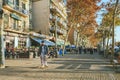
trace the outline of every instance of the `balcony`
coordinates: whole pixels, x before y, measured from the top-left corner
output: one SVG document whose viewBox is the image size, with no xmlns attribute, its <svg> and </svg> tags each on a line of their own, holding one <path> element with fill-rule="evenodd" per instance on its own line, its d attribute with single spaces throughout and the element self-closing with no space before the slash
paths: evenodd
<svg viewBox="0 0 120 80">
<path fill-rule="evenodd" d="M 27 17 L 28 15 L 28 11 L 18 6 L 13 4 L 10 0 L 3 0 L 3 8 L 4 8 L 14 13 L 16 13 L 24 17 Z"/>
<path fill-rule="evenodd" d="M 50 18 L 49 19 L 54 22 L 55 22 L 56 19 L 54 15 L 53 17 L 50 13 Z"/>
<path fill-rule="evenodd" d="M 63 35 L 63 31 L 59 29 L 57 29 L 57 34 L 59 35 Z M 50 30 L 51 33 L 55 33 L 55 28 L 53 27 L 51 27 Z"/>
<path fill-rule="evenodd" d="M 59 8 L 58 6 L 51 4 L 50 7 L 50 11 L 54 14 L 56 14 L 64 18 L 65 20 L 67 15 L 64 11 L 64 10 Z"/>
<path fill-rule="evenodd" d="M 58 25 L 63 28 L 65 27 L 65 25 L 63 21 L 62 20 L 58 20 Z"/>
<path fill-rule="evenodd" d="M 7 26 L 4 28 L 4 31 L 15 33 L 20 34 L 25 34 L 25 35 L 29 33 L 27 32 L 26 32 L 22 29 L 19 27 L 15 29 L 11 28 L 13 27 Z"/>
</svg>

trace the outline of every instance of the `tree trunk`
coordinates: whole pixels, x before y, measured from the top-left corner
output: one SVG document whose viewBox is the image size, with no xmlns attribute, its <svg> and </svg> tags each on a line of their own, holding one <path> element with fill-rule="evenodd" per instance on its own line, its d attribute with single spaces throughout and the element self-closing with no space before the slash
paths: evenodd
<svg viewBox="0 0 120 80">
<path fill-rule="evenodd" d="M 65 39 L 63 47 L 63 51 L 62 55 L 64 55 L 65 49 L 65 45 L 68 39 L 68 36 L 72 28 L 71 26 L 67 33 Z"/>
<path fill-rule="evenodd" d="M 107 42 L 106 50 L 105 54 L 106 52 L 106 58 L 108 54 L 108 52 L 109 48 L 108 50 L 109 46 L 108 48 L 109 44 L 110 34 L 111 34 L 112 24 L 111 24 L 109 29 Z"/>
<path fill-rule="evenodd" d="M 112 34 L 112 62 L 114 58 L 114 35 L 115 31 L 114 33 L 115 21 L 115 16 L 118 4 L 119 0 L 116 0 L 115 7 L 113 14 L 113 21 Z"/>
<path fill-rule="evenodd" d="M 76 47 L 78 47 L 79 36 L 79 32 L 77 32 L 76 44 Z"/>
</svg>

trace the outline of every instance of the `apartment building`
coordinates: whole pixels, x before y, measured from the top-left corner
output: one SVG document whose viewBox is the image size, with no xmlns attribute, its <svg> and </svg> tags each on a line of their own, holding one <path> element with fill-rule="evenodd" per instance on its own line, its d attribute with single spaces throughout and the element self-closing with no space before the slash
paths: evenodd
<svg viewBox="0 0 120 80">
<path fill-rule="evenodd" d="M 55 33 L 57 33 L 57 38 L 59 42 L 60 40 L 62 44 L 64 42 L 65 34 L 66 36 L 67 24 L 67 19 L 66 6 L 64 2 L 64 0 L 33 0 L 33 27 L 35 32 L 41 32 L 39 33 L 54 37 L 53 39 L 55 39 L 55 35 L 56 37 Z"/>
<path fill-rule="evenodd" d="M 10 47 L 11 46 L 15 48 L 18 47 L 29 47 L 29 38 L 28 34 L 29 30 L 29 1 L 31 0 L 3 0 L 2 3 L 2 8 L 3 12 L 2 21 L 3 33 L 5 44 L 6 47 Z"/>
</svg>

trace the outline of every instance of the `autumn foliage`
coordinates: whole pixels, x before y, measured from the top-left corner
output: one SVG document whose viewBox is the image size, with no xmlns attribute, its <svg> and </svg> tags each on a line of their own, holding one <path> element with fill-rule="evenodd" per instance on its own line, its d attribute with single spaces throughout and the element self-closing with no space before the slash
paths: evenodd
<svg viewBox="0 0 120 80">
<path fill-rule="evenodd" d="M 96 13 L 99 9 L 100 10 L 101 7 L 97 6 L 97 3 L 101 1 L 102 0 L 66 0 L 68 1 L 67 4 L 68 2 L 67 7 L 69 12 L 70 10 L 70 13 L 68 13 L 68 25 L 70 25 L 70 27 L 74 27 L 77 31 L 78 33 L 79 31 L 80 36 L 86 36 L 89 40 L 89 36 L 90 37 L 94 35 L 95 34 L 95 30 L 97 26 L 97 24 L 96 20 L 95 20 L 97 16 L 96 17 Z M 92 40 L 91 39 L 95 39 L 96 38 L 91 38 L 90 40 L 91 41 L 92 41 L 91 44 L 92 42 L 93 44 L 93 40 Z M 98 41 L 96 40 L 94 40 L 94 41 Z"/>
</svg>

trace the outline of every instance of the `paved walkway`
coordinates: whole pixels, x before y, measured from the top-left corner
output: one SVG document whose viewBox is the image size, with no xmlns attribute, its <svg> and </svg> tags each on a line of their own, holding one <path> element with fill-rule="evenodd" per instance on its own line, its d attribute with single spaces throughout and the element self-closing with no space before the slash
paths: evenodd
<svg viewBox="0 0 120 80">
<path fill-rule="evenodd" d="M 39 58 L 33 59 L 24 59 L 10 60 L 6 60 L 6 68 L 0 70 L 0 80 L 120 80 L 120 74 L 114 72 L 113 68 L 108 59 L 104 59 L 104 58 L 97 54 L 89 55 L 91 54 L 66 54 L 68 55 L 60 56 L 59 58 L 49 59 L 49 61 L 48 59 L 49 67 L 45 69 L 41 69 L 37 67 L 40 65 L 40 60 Z"/>
</svg>

